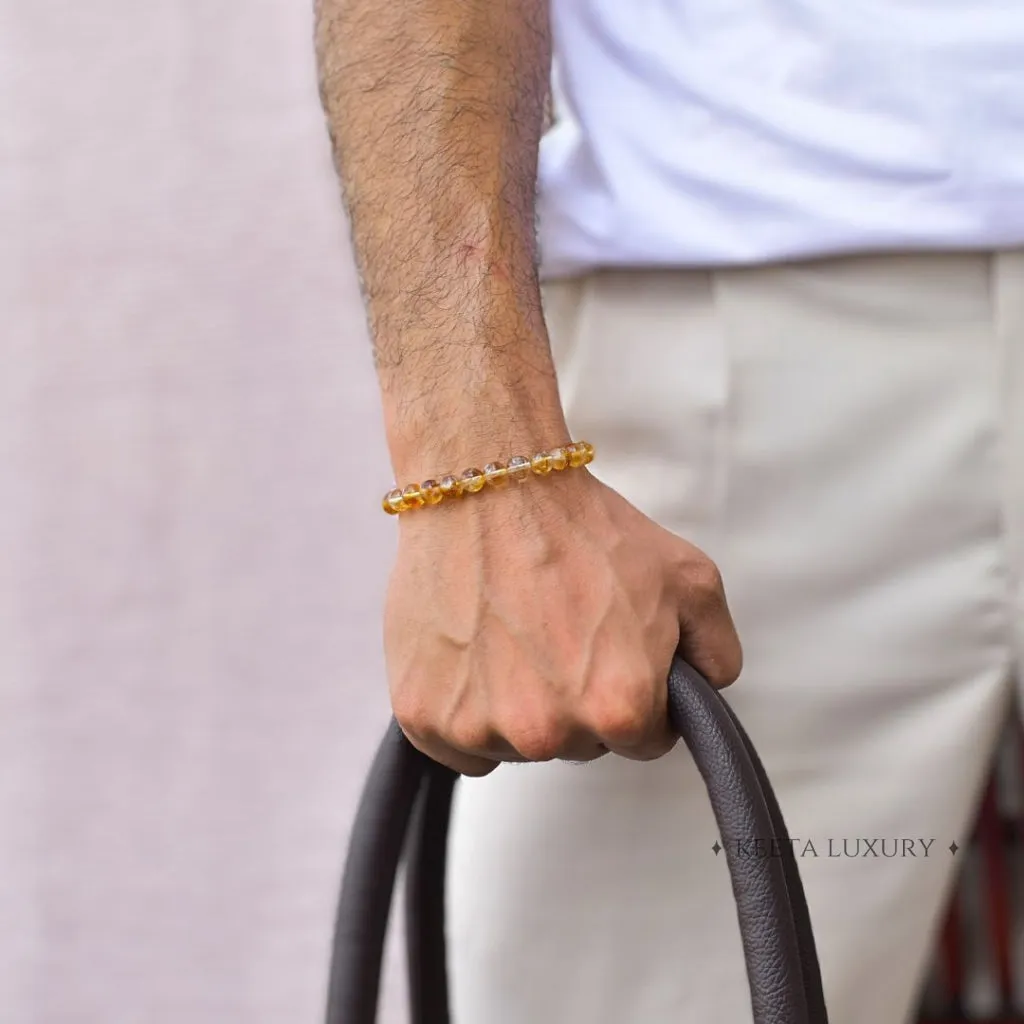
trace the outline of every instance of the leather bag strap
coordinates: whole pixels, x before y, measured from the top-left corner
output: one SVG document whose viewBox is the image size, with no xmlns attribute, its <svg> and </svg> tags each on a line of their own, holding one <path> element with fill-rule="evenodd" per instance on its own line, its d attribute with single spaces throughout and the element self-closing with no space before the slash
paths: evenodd
<svg viewBox="0 0 1024 1024">
<path fill-rule="evenodd" d="M 444 933 L 446 841 L 452 795 L 457 776 L 414 750 L 393 721 L 380 747 L 362 797 L 352 835 L 337 916 L 326 1024 L 375 1024 L 386 930 L 396 876 L 408 835 L 406 922 L 412 1024 L 450 1024 Z M 668 679 L 670 719 L 690 751 L 705 782 L 727 857 L 745 954 L 754 1024 L 828 1024 L 812 927 L 798 869 L 779 806 L 757 753 L 725 699 L 689 666 L 677 658 Z M 753 839 L 761 839 L 758 855 L 749 853 Z"/>
</svg>

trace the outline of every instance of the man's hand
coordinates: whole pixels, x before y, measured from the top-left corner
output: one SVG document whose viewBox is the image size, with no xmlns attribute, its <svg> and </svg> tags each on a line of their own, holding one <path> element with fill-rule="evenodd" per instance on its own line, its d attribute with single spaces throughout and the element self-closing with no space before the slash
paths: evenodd
<svg viewBox="0 0 1024 1024">
<path fill-rule="evenodd" d="M 534 227 L 538 148 L 549 81 L 551 42 L 548 0 L 316 0 L 316 44 L 322 96 L 352 228 L 380 384 L 385 428 L 396 481 L 420 480 L 439 469 L 558 443 L 568 436 L 541 306 Z M 740 671 L 740 650 L 716 570 L 700 552 L 655 525 L 582 468 L 496 493 L 399 516 L 400 546 L 386 610 L 386 650 L 394 711 L 410 738 L 425 752 L 465 773 L 484 774 L 499 760 L 593 759 L 610 749 L 634 758 L 653 758 L 673 746 L 667 719 L 666 676 L 676 645 L 716 684 L 730 683 Z"/>
<path fill-rule="evenodd" d="M 667 717 L 667 673 L 677 647 L 713 684 L 728 685 L 740 674 L 741 651 L 716 567 L 702 552 L 658 526 L 585 470 L 571 470 L 562 475 L 511 486 L 500 492 L 402 516 L 398 557 L 390 584 L 385 623 L 385 646 L 394 712 L 409 738 L 420 750 L 466 775 L 485 775 L 500 761 L 591 760 L 611 751 L 635 759 L 651 759 L 666 753 L 675 743 Z"/>
</svg>

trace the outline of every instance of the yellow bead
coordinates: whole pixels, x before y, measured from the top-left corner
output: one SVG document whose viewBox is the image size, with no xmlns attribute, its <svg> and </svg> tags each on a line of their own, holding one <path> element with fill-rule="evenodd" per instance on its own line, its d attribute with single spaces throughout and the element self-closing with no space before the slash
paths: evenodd
<svg viewBox="0 0 1024 1024">
<path fill-rule="evenodd" d="M 464 491 L 470 493 L 477 493 L 484 487 L 485 481 L 485 476 L 481 470 L 475 468 L 471 468 L 464 471 L 461 476 L 461 480 Z"/>
<path fill-rule="evenodd" d="M 459 498 L 463 492 L 463 486 L 461 481 L 453 475 L 446 475 L 440 481 L 439 486 L 443 497 L 447 499 L 452 499 Z"/>
<path fill-rule="evenodd" d="M 419 487 L 415 484 L 411 484 L 406 487 L 402 493 L 403 500 L 408 509 L 416 509 L 421 508 L 424 504 L 424 499 Z"/>
<path fill-rule="evenodd" d="M 493 462 L 485 465 L 484 470 L 485 480 L 486 484 L 494 488 L 501 488 L 507 486 L 509 482 L 507 469 L 501 462 Z"/>
<path fill-rule="evenodd" d="M 546 475 L 551 472 L 552 467 L 549 454 L 545 453 L 538 453 L 531 458 L 531 466 L 532 472 L 538 475 Z"/>
<path fill-rule="evenodd" d="M 390 495 L 386 494 L 382 500 L 382 507 L 385 512 L 390 515 L 397 515 L 399 511 L 391 506 L 390 499 Z"/>
<path fill-rule="evenodd" d="M 582 464 L 583 466 L 590 464 L 593 460 L 595 452 L 593 445 L 585 441 L 577 442 L 577 447 L 583 451 L 584 458 Z"/>
<path fill-rule="evenodd" d="M 569 456 L 565 449 L 560 447 L 552 450 L 548 453 L 550 460 L 551 468 L 557 471 L 564 470 L 569 463 Z"/>
<path fill-rule="evenodd" d="M 404 500 L 402 490 L 396 488 L 389 492 L 384 500 L 390 511 L 394 514 L 398 514 L 407 510 L 407 506 Z"/>
<path fill-rule="evenodd" d="M 426 505 L 435 505 L 443 501 L 444 495 L 440 486 L 437 482 L 431 479 L 423 482 L 420 486 L 420 490 Z"/>
<path fill-rule="evenodd" d="M 519 483 L 523 482 L 530 476 L 531 464 L 529 459 L 523 456 L 514 456 L 509 460 L 508 467 L 508 477 Z"/>
<path fill-rule="evenodd" d="M 583 446 L 579 443 L 575 443 L 567 447 L 569 462 L 569 466 L 573 468 L 578 468 L 586 464 L 586 455 Z"/>
</svg>

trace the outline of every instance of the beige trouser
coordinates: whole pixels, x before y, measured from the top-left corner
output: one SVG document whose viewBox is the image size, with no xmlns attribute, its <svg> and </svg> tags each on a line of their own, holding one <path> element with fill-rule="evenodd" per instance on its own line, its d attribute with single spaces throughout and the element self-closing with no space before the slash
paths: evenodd
<svg viewBox="0 0 1024 1024">
<path fill-rule="evenodd" d="M 958 861 L 948 847 L 965 839 L 1022 652 L 1024 489 L 1024 253 L 862 258 L 723 272 L 610 272 L 549 286 L 547 306 L 571 429 L 597 446 L 593 471 L 655 519 L 701 546 L 719 563 L 745 648 L 746 668 L 729 696 L 763 756 L 795 839 L 813 916 L 833 1024 L 903 1024 L 913 1008 Z M 645 765 L 609 757 L 585 767 L 556 764 L 508 767 L 461 787 L 452 831 L 450 928 L 456 1021 L 462 1024 L 739 1024 L 750 1019 L 741 948 L 724 857 L 715 856 L 716 828 L 699 778 L 681 747 L 661 761 Z M 884 839 L 898 857 L 873 857 L 864 839 Z"/>
</svg>

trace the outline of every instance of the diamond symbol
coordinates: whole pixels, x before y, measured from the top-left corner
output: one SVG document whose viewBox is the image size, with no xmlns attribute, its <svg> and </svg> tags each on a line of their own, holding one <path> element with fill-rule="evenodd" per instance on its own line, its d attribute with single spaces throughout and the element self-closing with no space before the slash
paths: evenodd
<svg viewBox="0 0 1024 1024">
<path fill-rule="evenodd" d="M 716 856 L 721 852 L 722 848 L 717 839 L 715 843 L 712 847 L 713 851 L 714 851 Z"/>
<path fill-rule="evenodd" d="M 954 840 L 950 845 L 949 849 L 950 849 L 951 854 L 955 855 L 960 847 L 958 845 Z"/>
</svg>

